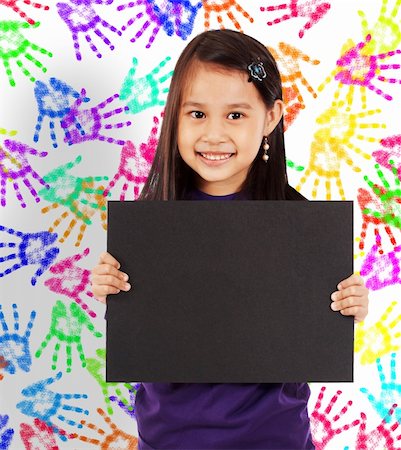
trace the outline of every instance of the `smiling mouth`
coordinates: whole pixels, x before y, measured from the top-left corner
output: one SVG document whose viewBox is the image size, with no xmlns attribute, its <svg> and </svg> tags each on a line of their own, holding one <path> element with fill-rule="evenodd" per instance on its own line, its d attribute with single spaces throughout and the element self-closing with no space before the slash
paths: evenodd
<svg viewBox="0 0 401 450">
<path fill-rule="evenodd" d="M 196 152 L 204 158 L 211 161 L 216 161 L 227 160 L 232 156 L 235 154 L 231 153 L 212 153 Z"/>
</svg>

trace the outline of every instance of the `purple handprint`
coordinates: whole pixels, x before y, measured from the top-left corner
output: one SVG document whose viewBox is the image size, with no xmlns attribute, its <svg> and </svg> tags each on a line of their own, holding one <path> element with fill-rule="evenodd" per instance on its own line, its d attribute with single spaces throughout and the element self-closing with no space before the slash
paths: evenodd
<svg viewBox="0 0 401 450">
<path fill-rule="evenodd" d="M 69 112 L 62 121 L 61 125 L 65 130 L 65 137 L 64 141 L 71 145 L 87 141 L 97 140 L 124 145 L 125 141 L 106 136 L 101 133 L 103 129 L 108 130 L 114 128 L 119 129 L 125 126 L 131 126 L 131 121 L 115 123 L 116 124 L 104 124 L 104 120 L 112 116 L 117 115 L 129 110 L 128 106 L 116 108 L 115 110 L 102 113 L 100 111 L 120 96 L 115 94 L 96 106 L 88 109 L 81 110 L 80 107 L 86 95 L 85 89 L 81 89 L 81 94 Z"/>
<path fill-rule="evenodd" d="M 58 118 L 61 124 L 62 119 L 70 110 L 75 100 L 80 96 L 79 92 L 74 89 L 63 81 L 56 78 L 52 77 L 47 84 L 41 81 L 36 81 L 35 84 L 34 93 L 38 107 L 38 117 L 35 129 L 35 133 L 33 138 L 34 142 L 38 142 L 44 116 L 49 118 L 50 136 L 52 140 L 54 149 L 58 147 L 57 142 L 56 135 L 54 130 L 55 126 L 54 119 Z M 87 102 L 91 99 L 87 97 L 82 98 L 82 102 Z"/>
<path fill-rule="evenodd" d="M 8 238 L 13 237 L 17 238 L 17 242 L 4 242 L 4 238 L 0 234 L 0 248 L 10 248 L 15 253 L 11 253 L 4 256 L 0 257 L 0 263 L 8 261 L 16 261 L 12 266 L 5 269 L 0 272 L 0 278 L 5 276 L 22 267 L 29 265 L 40 265 L 31 279 L 31 284 L 35 285 L 39 276 L 51 265 L 59 252 L 59 248 L 52 246 L 57 238 L 57 234 L 45 231 L 34 233 L 25 233 L 9 228 L 0 225 L 0 232 L 8 233 Z"/>
<path fill-rule="evenodd" d="M 7 139 L 4 142 L 5 148 L 0 147 L 0 175 L 1 181 L 0 200 L 3 207 L 6 205 L 6 185 L 7 181 L 11 181 L 18 200 L 24 209 L 26 205 L 20 190 L 19 181 L 22 181 L 29 190 L 37 203 L 41 200 L 28 178 L 29 175 L 39 182 L 42 186 L 49 187 L 47 183 L 40 176 L 37 172 L 33 170 L 27 158 L 27 154 L 43 157 L 47 156 L 47 152 L 39 152 L 33 148 L 23 143 Z"/>
<path fill-rule="evenodd" d="M 390 285 L 401 284 L 401 279 L 400 275 L 401 267 L 400 261 L 401 257 L 401 246 L 397 246 L 391 251 L 385 254 L 380 254 L 379 246 L 376 242 L 372 247 L 362 264 L 360 272 L 361 276 L 365 278 L 366 287 L 373 290 L 378 290 Z M 379 239 L 378 235 L 376 238 Z"/>
<path fill-rule="evenodd" d="M 192 5 L 189 0 L 167 0 L 158 5 L 155 0 L 136 0 L 124 5 L 118 6 L 117 10 L 120 11 L 130 8 L 143 6 L 145 10 L 137 14 L 128 20 L 127 25 L 122 27 L 123 32 L 129 27 L 143 18 L 144 22 L 142 26 L 130 40 L 134 42 L 142 36 L 150 26 L 154 26 L 151 35 L 145 47 L 150 48 L 161 28 L 169 36 L 175 34 L 185 40 L 192 32 L 197 13 L 202 6 L 202 1 Z"/>
<path fill-rule="evenodd" d="M 123 33 L 100 17 L 93 8 L 94 4 L 105 5 L 110 5 L 114 0 L 69 0 L 69 3 L 57 3 L 57 7 L 60 17 L 64 20 L 71 32 L 77 60 L 81 60 L 82 58 L 79 45 L 78 34 L 82 32 L 91 49 L 99 59 L 102 55 L 92 41 L 89 34 L 91 32 L 98 36 L 112 51 L 115 48 L 109 39 L 104 35 L 100 29 L 99 24 L 120 36 Z"/>
</svg>

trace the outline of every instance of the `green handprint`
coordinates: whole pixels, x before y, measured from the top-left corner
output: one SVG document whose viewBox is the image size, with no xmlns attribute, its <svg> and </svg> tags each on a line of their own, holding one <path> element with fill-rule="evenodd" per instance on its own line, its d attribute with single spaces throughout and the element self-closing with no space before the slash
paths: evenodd
<svg viewBox="0 0 401 450">
<path fill-rule="evenodd" d="M 87 369 L 89 372 L 95 379 L 98 383 L 103 393 L 105 402 L 107 406 L 107 411 L 109 415 L 113 415 L 113 410 L 111 406 L 109 390 L 115 387 L 115 395 L 118 396 L 123 404 L 129 407 L 130 402 L 123 395 L 121 390 L 118 386 L 122 385 L 129 390 L 133 390 L 133 385 L 126 383 L 106 382 L 105 379 L 106 355 L 106 349 L 97 349 L 96 352 L 98 358 L 87 358 Z"/>
<path fill-rule="evenodd" d="M 363 176 L 365 180 L 380 200 L 382 204 L 381 211 L 373 211 L 372 209 L 366 208 L 362 211 L 363 214 L 367 214 L 377 218 L 391 226 L 401 229 L 401 183 L 398 177 L 398 170 L 394 165 L 394 161 L 390 160 L 389 162 L 394 178 L 394 185 L 392 188 L 380 168 L 379 164 L 375 164 L 376 171 L 383 184 L 382 186 L 372 182 L 367 176 Z"/>
<path fill-rule="evenodd" d="M 40 25 L 39 21 L 32 25 L 26 22 L 10 21 L 0 21 L 0 58 L 3 62 L 10 85 L 15 87 L 15 82 L 10 65 L 10 61 L 14 59 L 18 67 L 20 68 L 24 75 L 28 77 L 34 83 L 36 79 L 23 64 L 21 57 L 30 61 L 44 73 L 47 71 L 47 68 L 28 51 L 29 48 L 42 54 L 52 57 L 52 53 L 45 49 L 40 47 L 26 39 L 21 32 L 21 29 L 32 28 L 36 28 Z"/>
<path fill-rule="evenodd" d="M 71 372 L 72 360 L 72 346 L 75 345 L 80 358 L 82 367 L 86 367 L 86 359 L 84 355 L 81 339 L 82 330 L 85 326 L 95 337 L 102 337 L 102 333 L 95 331 L 94 326 L 90 321 L 86 313 L 74 302 L 70 302 L 69 312 L 62 301 L 58 300 L 52 310 L 50 329 L 48 333 L 35 354 L 36 359 L 41 357 L 43 351 L 54 336 L 56 342 L 52 359 L 53 360 L 52 369 L 56 371 L 58 358 L 61 345 L 65 343 L 66 347 L 66 352 L 67 372 Z"/>
<path fill-rule="evenodd" d="M 134 57 L 132 61 L 133 65 L 129 71 L 123 83 L 120 93 L 120 101 L 128 100 L 127 105 L 130 113 L 135 114 L 153 106 L 165 104 L 165 100 L 160 96 L 168 92 L 169 88 L 161 89 L 161 85 L 172 77 L 173 71 L 171 71 L 167 74 L 158 78 L 155 77 L 171 58 L 167 57 L 149 73 L 145 77 L 135 78 L 135 75 L 138 64 L 138 60 Z"/>
</svg>

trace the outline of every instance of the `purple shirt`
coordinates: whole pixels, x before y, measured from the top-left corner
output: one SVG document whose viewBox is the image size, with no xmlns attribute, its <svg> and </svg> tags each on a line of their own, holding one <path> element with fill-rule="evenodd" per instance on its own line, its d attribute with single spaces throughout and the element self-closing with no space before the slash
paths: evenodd
<svg viewBox="0 0 401 450">
<path fill-rule="evenodd" d="M 282 449 L 293 450 L 314 449 L 310 429 L 307 407 L 310 392 L 308 383 L 263 384 L 248 384 L 142 383 L 136 397 L 136 413 L 139 437 L 138 450 L 153 449 L 187 450 L 191 449 L 204 450 L 228 449 L 232 450 L 247 449 L 277 450 Z M 230 200 L 241 198 L 239 193 L 222 196 L 214 196 L 195 190 L 187 198 L 191 200 Z"/>
</svg>

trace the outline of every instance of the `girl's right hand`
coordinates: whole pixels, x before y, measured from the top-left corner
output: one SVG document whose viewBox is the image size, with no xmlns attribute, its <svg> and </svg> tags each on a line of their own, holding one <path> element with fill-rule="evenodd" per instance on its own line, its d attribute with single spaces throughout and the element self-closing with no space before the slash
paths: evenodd
<svg viewBox="0 0 401 450">
<path fill-rule="evenodd" d="M 127 291 L 132 287 L 127 282 L 129 278 L 127 274 L 119 270 L 121 265 L 112 255 L 104 251 L 100 256 L 98 264 L 93 269 L 91 273 L 92 292 L 97 300 L 106 303 L 106 295 L 119 293 L 122 290 Z"/>
</svg>

